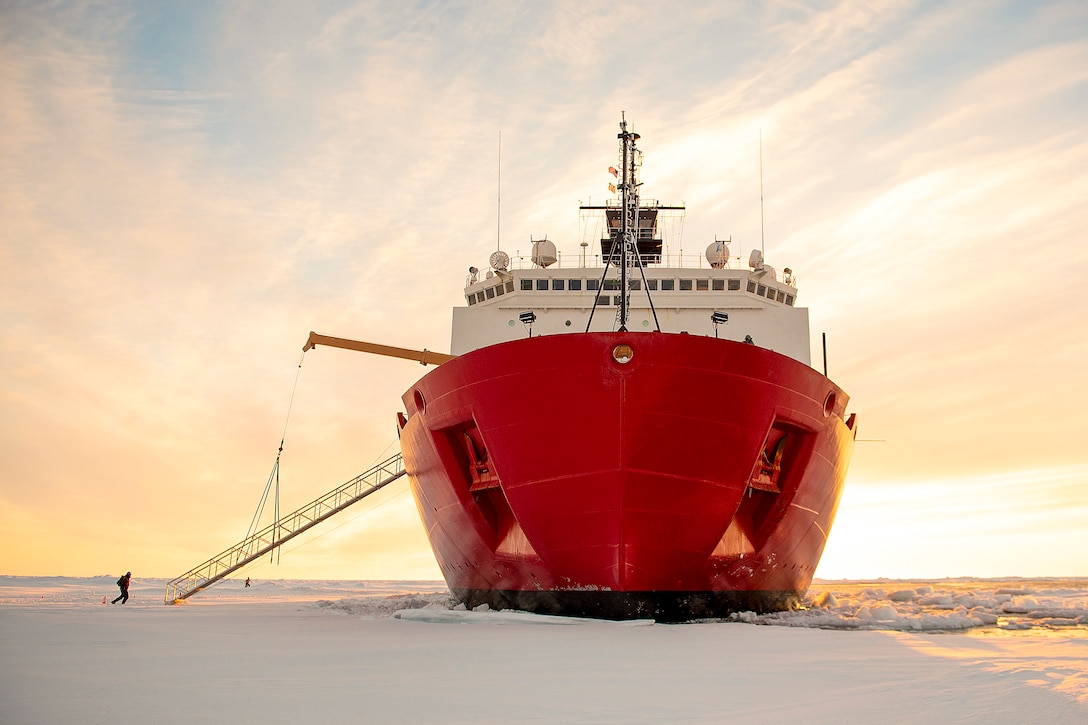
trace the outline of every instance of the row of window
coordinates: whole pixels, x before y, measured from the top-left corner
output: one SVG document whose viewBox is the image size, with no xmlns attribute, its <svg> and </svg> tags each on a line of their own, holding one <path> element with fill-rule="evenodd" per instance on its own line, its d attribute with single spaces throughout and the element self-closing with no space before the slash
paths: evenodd
<svg viewBox="0 0 1088 725">
<path fill-rule="evenodd" d="M 756 285 L 756 282 L 749 280 L 747 286 L 747 291 L 756 293 L 757 295 L 793 306 L 794 302 L 794 296 L 781 290 L 761 284 Z"/>
<path fill-rule="evenodd" d="M 646 279 L 647 287 L 650 291 L 674 291 L 678 280 L 681 291 L 709 291 L 740 290 L 741 279 L 678 279 Z M 583 279 L 520 279 L 520 289 L 524 291 L 582 291 Z M 795 298 L 792 294 L 749 280 L 747 284 L 747 291 L 792 306 Z M 466 296 L 470 306 L 514 291 L 514 282 L 510 280 L 491 287 Z M 605 279 L 603 291 L 620 291 L 620 279 Z M 597 279 L 586 279 L 584 283 L 586 291 L 596 291 L 600 289 L 601 281 Z M 630 290 L 637 291 L 642 290 L 642 279 L 633 279 L 628 281 Z"/>
<path fill-rule="evenodd" d="M 467 296 L 467 300 L 470 305 L 500 296 L 504 295 L 505 293 L 514 291 L 514 283 L 511 279 L 503 283 L 487 288 L 476 293 Z"/>
<path fill-rule="evenodd" d="M 646 279 L 647 288 L 651 291 L 672 291 L 677 289 L 677 281 L 681 291 L 707 291 L 740 290 L 740 279 L 677 279 L 669 278 L 665 279 Z M 520 279 L 520 289 L 524 291 L 565 291 L 582 291 L 583 279 Z M 604 280 L 603 289 L 607 291 L 620 291 L 620 279 L 611 278 Z M 586 291 L 595 291 L 602 287 L 599 279 L 586 279 L 584 283 Z M 642 289 L 642 279 L 628 279 L 629 289 L 637 291 Z"/>
</svg>

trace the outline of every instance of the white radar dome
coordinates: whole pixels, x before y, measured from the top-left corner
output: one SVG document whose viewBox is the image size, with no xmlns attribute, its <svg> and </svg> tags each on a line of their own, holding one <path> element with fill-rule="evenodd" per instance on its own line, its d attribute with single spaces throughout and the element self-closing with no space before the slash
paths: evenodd
<svg viewBox="0 0 1088 725">
<path fill-rule="evenodd" d="M 502 251 L 496 251 L 490 255 L 489 262 L 490 266 L 495 270 L 504 271 L 508 268 L 510 260 L 509 255 Z"/>
<path fill-rule="evenodd" d="M 553 264 L 557 261 L 557 251 L 554 243 L 546 239 L 532 242 L 532 252 L 531 259 L 534 264 L 541 267 L 547 267 Z"/>
<path fill-rule="evenodd" d="M 716 241 L 706 248 L 705 256 L 712 268 L 717 269 L 724 268 L 728 262 L 729 252 L 726 242 Z"/>
</svg>

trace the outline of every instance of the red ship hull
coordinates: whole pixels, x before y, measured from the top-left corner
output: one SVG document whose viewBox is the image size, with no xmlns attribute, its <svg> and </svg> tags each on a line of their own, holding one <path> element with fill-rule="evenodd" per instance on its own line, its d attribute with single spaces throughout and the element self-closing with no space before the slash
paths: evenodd
<svg viewBox="0 0 1088 725">
<path fill-rule="evenodd" d="M 835 515 L 853 444 L 852 423 L 843 419 L 848 396 L 825 377 L 800 362 L 757 346 L 700 336 L 662 333 L 575 333 L 532 338 L 478 349 L 437 367 L 403 395 L 408 416 L 401 419 L 401 448 L 417 506 L 439 565 L 453 594 L 468 605 L 611 618 L 650 617 L 666 622 L 716 616 L 739 610 L 771 611 L 795 607 L 809 585 Z M 630 360 L 618 362 L 613 350 L 619 345 L 631 346 Z"/>
</svg>

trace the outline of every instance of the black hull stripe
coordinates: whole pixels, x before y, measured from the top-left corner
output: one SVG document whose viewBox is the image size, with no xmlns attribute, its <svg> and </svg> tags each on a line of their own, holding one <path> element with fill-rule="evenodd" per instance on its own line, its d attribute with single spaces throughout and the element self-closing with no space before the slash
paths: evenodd
<svg viewBox="0 0 1088 725">
<path fill-rule="evenodd" d="M 790 591 L 700 591 L 696 592 L 654 591 L 630 592 L 566 590 L 562 591 L 537 591 L 453 589 L 454 598 L 471 609 L 483 604 L 497 610 L 514 609 L 534 613 L 616 620 L 651 619 L 661 622 L 679 622 L 710 618 L 720 618 L 736 612 L 747 611 L 762 613 L 797 609 L 801 603 L 800 594 Z"/>
</svg>

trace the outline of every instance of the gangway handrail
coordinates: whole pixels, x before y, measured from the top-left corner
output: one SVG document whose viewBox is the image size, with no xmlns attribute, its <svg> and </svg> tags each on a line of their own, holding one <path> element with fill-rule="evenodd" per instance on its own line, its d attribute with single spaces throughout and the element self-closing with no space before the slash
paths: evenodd
<svg viewBox="0 0 1088 725">
<path fill-rule="evenodd" d="M 275 549 L 296 536 L 405 475 L 403 459 L 398 453 L 324 495 L 276 521 L 168 583 L 166 589 L 165 604 L 176 604 Z"/>
</svg>

